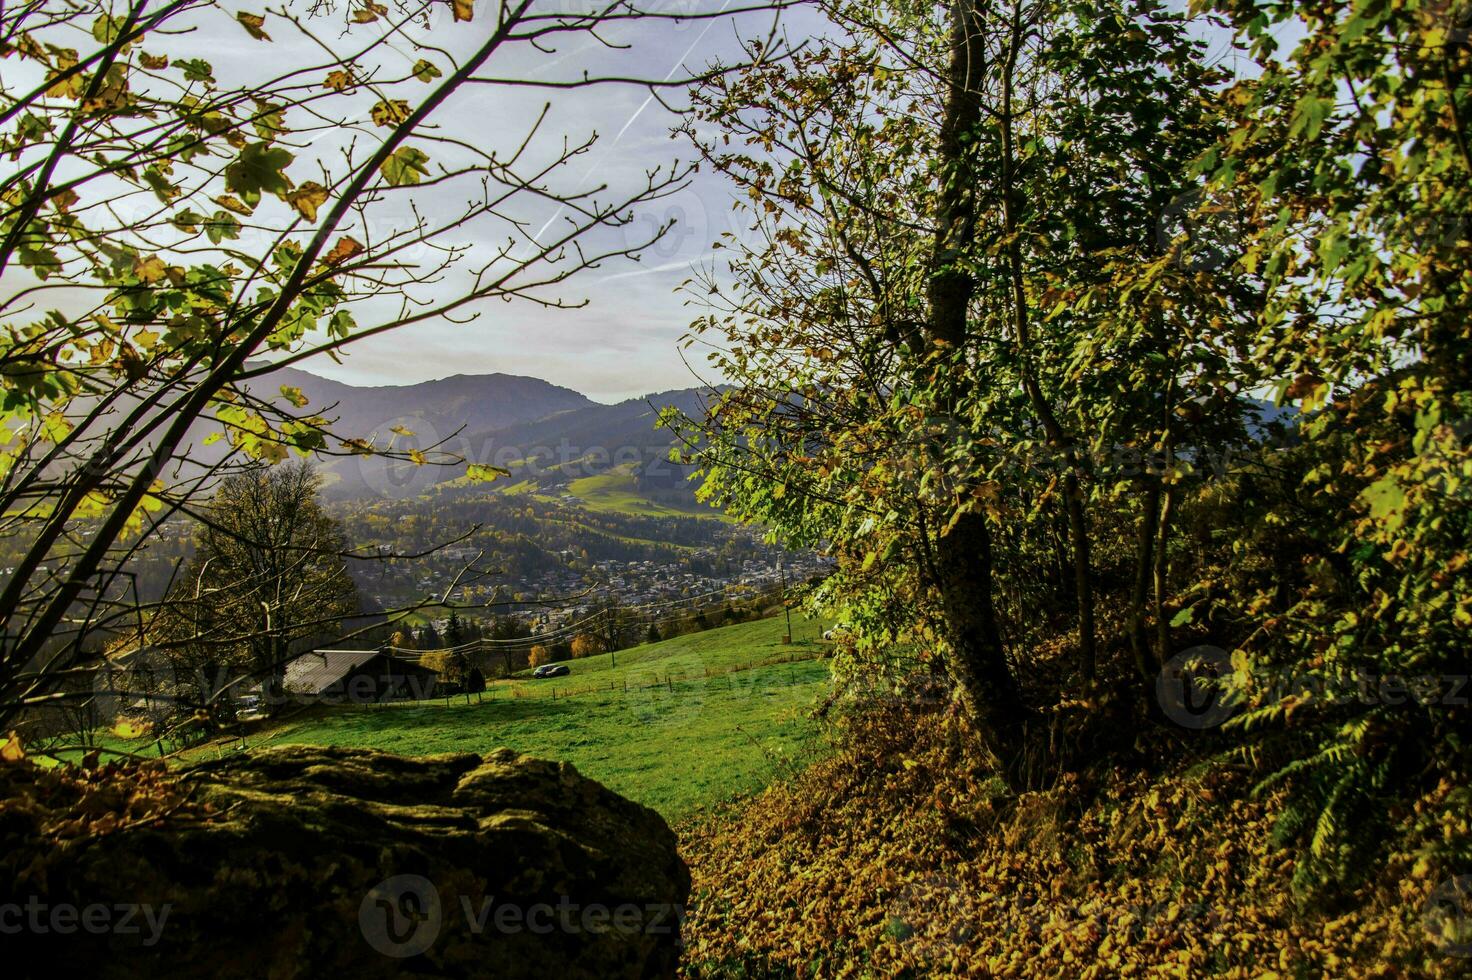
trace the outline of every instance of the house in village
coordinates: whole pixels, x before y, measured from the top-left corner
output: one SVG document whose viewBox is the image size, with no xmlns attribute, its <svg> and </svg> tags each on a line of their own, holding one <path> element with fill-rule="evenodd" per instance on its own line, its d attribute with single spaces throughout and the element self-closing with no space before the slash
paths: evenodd
<svg viewBox="0 0 1472 980">
<path fill-rule="evenodd" d="M 370 703 L 383 701 L 424 699 L 433 696 L 437 675 L 433 670 L 383 651 L 343 651 L 325 650 L 306 653 L 287 664 L 284 685 L 287 694 L 293 697 L 331 703 Z"/>
</svg>

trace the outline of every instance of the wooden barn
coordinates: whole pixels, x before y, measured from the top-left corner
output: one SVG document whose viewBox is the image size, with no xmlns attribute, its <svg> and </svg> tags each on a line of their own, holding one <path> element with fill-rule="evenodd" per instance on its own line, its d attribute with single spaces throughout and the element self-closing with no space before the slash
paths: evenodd
<svg viewBox="0 0 1472 980">
<path fill-rule="evenodd" d="M 367 703 L 398 700 L 417 700 L 433 696 L 437 675 L 434 671 L 383 651 L 325 651 L 312 651 L 287 663 L 284 685 L 286 692 L 297 697 L 332 703 Z"/>
</svg>

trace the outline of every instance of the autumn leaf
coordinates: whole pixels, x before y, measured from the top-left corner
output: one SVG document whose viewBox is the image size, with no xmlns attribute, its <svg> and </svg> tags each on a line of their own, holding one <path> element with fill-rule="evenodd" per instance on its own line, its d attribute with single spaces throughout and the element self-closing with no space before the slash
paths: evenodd
<svg viewBox="0 0 1472 980">
<path fill-rule="evenodd" d="M 167 267 L 165 262 L 155 254 L 145 258 L 141 257 L 135 261 L 133 268 L 134 273 L 140 281 L 146 284 L 152 284 L 160 281 L 167 275 Z"/>
<path fill-rule="evenodd" d="M 474 8 L 474 4 L 473 0 L 452 0 L 453 14 L 455 22 L 468 22 L 472 20 Z"/>
<path fill-rule="evenodd" d="M 0 760 L 7 762 L 19 762 L 24 760 L 26 756 L 21 740 L 17 732 L 12 731 L 4 745 L 0 747 Z"/>
<path fill-rule="evenodd" d="M 337 265 L 363 252 L 364 246 L 351 236 L 344 236 L 339 238 L 331 250 L 324 256 L 322 261 L 329 265 Z"/>
<path fill-rule="evenodd" d="M 73 49 L 57 50 L 55 52 L 55 70 L 48 74 L 48 80 L 55 78 L 55 82 L 49 86 L 46 93 L 49 97 L 79 99 L 86 90 L 86 73 L 78 72 L 62 78 L 65 72 L 75 67 L 78 62 L 77 52 Z"/>
<path fill-rule="evenodd" d="M 338 69 L 331 72 L 327 75 L 323 83 L 323 87 L 330 90 L 341 92 L 351 87 L 354 83 L 353 75 L 347 70 Z"/>
<path fill-rule="evenodd" d="M 384 99 L 374 105 L 371 111 L 371 120 L 378 126 L 391 127 L 403 121 L 409 117 L 410 111 L 408 102 L 404 100 Z"/>
<path fill-rule="evenodd" d="M 292 405 L 297 408 L 305 407 L 308 403 L 308 399 L 301 390 L 300 388 L 283 384 L 280 388 L 282 396 Z"/>
<path fill-rule="evenodd" d="M 354 10 L 353 17 L 354 22 L 361 24 L 371 23 L 387 13 L 387 8 L 370 0 L 365 0 L 364 6 Z"/>
<path fill-rule="evenodd" d="M 286 197 L 287 202 L 294 208 L 308 221 L 315 221 L 318 209 L 329 199 L 328 189 L 320 183 L 313 181 L 308 181 L 289 193 Z"/>
<path fill-rule="evenodd" d="M 487 464 L 468 464 L 466 472 L 467 477 L 474 482 L 490 482 L 500 477 L 511 475 L 509 470 Z"/>
<path fill-rule="evenodd" d="M 153 55 L 143 51 L 140 55 L 140 64 L 145 68 L 153 70 L 161 70 L 167 68 L 169 64 L 169 58 L 166 56 Z"/>
<path fill-rule="evenodd" d="M 427 84 L 436 78 L 443 77 L 440 69 L 432 63 L 424 59 L 419 59 L 413 67 L 412 73 L 415 78 Z"/>
<path fill-rule="evenodd" d="M 1286 398 L 1292 400 L 1299 400 L 1311 396 L 1323 383 L 1323 379 L 1311 373 L 1304 373 L 1297 376 L 1286 389 L 1284 393 Z"/>
<path fill-rule="evenodd" d="M 227 194 L 213 198 L 214 202 L 220 205 L 228 211 L 243 215 L 248 215 L 252 214 L 254 209 L 244 203 L 234 196 Z"/>
<path fill-rule="evenodd" d="M 237 20 L 252 37 L 258 40 L 270 41 L 271 39 L 263 29 L 264 16 L 241 11 L 237 16 Z"/>
</svg>

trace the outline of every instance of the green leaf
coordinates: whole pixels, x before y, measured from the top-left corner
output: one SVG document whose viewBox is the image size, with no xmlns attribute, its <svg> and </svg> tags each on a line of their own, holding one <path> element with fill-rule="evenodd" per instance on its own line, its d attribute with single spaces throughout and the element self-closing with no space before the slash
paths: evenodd
<svg viewBox="0 0 1472 980">
<path fill-rule="evenodd" d="M 185 210 L 178 212 L 172 216 L 171 221 L 173 225 L 183 231 L 194 232 L 207 220 L 205 216 L 187 208 Z"/>
<path fill-rule="evenodd" d="M 390 156 L 382 165 L 380 169 L 385 180 L 392 186 L 402 186 L 419 184 L 423 178 L 429 176 L 430 172 L 426 165 L 429 160 L 428 155 L 415 147 L 405 147 Z"/>
<path fill-rule="evenodd" d="M 1385 476 L 1365 488 L 1361 495 L 1368 505 L 1371 518 L 1384 523 L 1389 530 L 1395 530 L 1403 523 L 1406 498 L 1404 490 L 1393 477 Z"/>
<path fill-rule="evenodd" d="M 1296 104 L 1290 125 L 1290 136 L 1304 135 L 1311 140 L 1317 137 L 1325 121 L 1335 106 L 1332 100 L 1313 95 L 1306 95 Z"/>
<path fill-rule="evenodd" d="M 201 81 L 212 85 L 215 80 L 212 73 L 212 66 L 207 62 L 200 59 L 179 59 L 174 62 L 175 67 L 182 69 L 186 81 Z"/>
<path fill-rule="evenodd" d="M 283 172 L 295 159 L 290 152 L 263 142 L 248 144 L 241 152 L 237 159 L 227 167 L 225 172 L 227 187 L 247 198 L 252 195 L 258 196 L 263 193 L 284 194 L 292 188 L 292 182 Z"/>
<path fill-rule="evenodd" d="M 337 338 L 347 338 L 356 327 L 355 320 L 347 310 L 339 310 L 333 314 L 328 323 L 328 331 L 330 336 Z"/>
<path fill-rule="evenodd" d="M 212 244 L 217 244 L 226 239 L 234 240 L 240 237 L 240 225 L 237 219 L 227 211 L 221 210 L 216 212 L 205 224 L 205 231 Z"/>
<path fill-rule="evenodd" d="M 92 28 L 92 35 L 96 41 L 104 45 L 112 43 L 119 36 L 123 22 L 121 19 L 104 14 L 98 17 L 94 22 Z"/>
</svg>

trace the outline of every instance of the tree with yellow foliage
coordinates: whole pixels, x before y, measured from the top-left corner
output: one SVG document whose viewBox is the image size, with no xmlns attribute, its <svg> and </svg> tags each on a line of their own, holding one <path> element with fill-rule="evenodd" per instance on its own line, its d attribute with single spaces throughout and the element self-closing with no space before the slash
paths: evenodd
<svg viewBox="0 0 1472 980">
<path fill-rule="evenodd" d="M 571 645 L 571 653 L 573 657 L 578 659 L 604 652 L 604 645 L 601 638 L 587 634 L 582 634 L 575 638 Z"/>
</svg>

